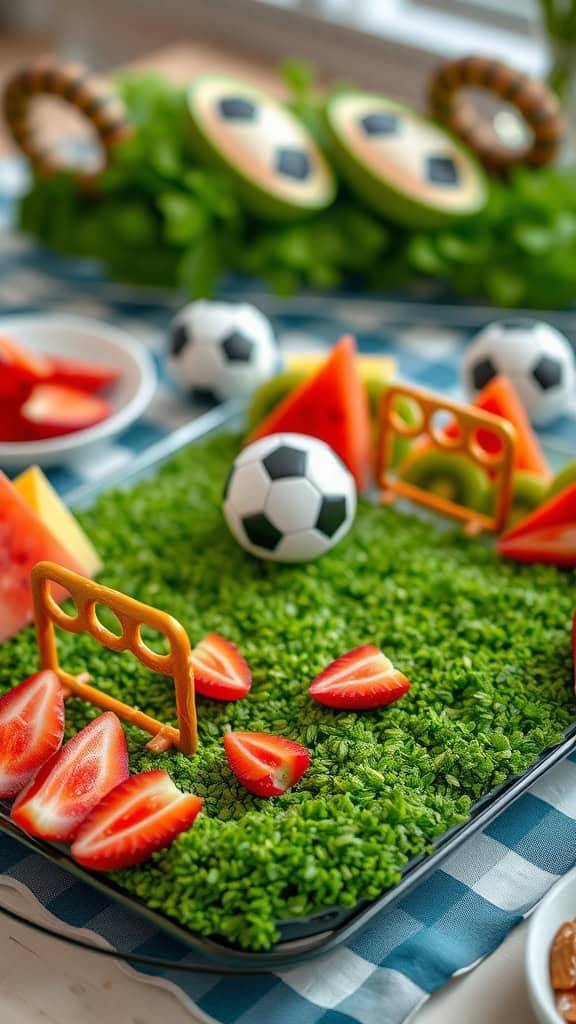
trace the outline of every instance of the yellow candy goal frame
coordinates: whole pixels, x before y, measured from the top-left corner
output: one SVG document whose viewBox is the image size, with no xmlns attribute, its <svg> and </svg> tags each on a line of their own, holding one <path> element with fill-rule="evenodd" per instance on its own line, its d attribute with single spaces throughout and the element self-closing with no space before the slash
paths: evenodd
<svg viewBox="0 0 576 1024">
<path fill-rule="evenodd" d="M 172 747 L 190 756 L 196 752 L 198 744 L 196 705 L 190 642 L 184 626 L 169 614 L 48 561 L 42 561 L 32 569 L 32 583 L 34 618 L 42 669 L 50 669 L 56 673 L 66 691 L 106 711 L 113 711 L 123 720 L 153 735 L 147 747 L 156 754 Z M 163 723 L 90 685 L 86 674 L 75 676 L 63 670 L 59 663 L 54 626 L 71 633 L 87 632 L 106 648 L 116 652 L 129 651 L 144 665 L 153 671 L 173 678 L 175 690 L 178 728 Z M 160 654 L 150 649 L 142 639 L 141 628 L 144 624 L 164 635 L 170 643 L 170 653 Z M 96 613 L 96 604 L 109 608 L 116 615 L 122 630 L 119 636 L 101 624 Z M 76 614 L 69 615 L 56 602 L 51 592 L 51 583 L 64 588 L 76 604 Z"/>
</svg>

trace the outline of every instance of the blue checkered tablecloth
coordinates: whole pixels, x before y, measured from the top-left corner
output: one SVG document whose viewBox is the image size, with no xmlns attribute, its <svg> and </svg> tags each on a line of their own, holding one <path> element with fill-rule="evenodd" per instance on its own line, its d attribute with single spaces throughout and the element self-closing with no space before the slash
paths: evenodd
<svg viewBox="0 0 576 1024">
<path fill-rule="evenodd" d="M 494 950 L 556 880 L 576 863 L 576 754 L 549 771 L 532 789 L 443 863 L 442 867 L 345 945 L 327 957 L 269 975 L 231 979 L 205 974 L 188 975 L 168 969 L 139 969 L 151 981 L 170 986 L 196 1016 L 228 1024 L 402 1024 L 437 987 Z M 85 481 L 101 479 L 150 445 L 200 412 L 177 396 L 163 372 L 162 351 L 166 326 L 179 301 L 174 295 L 135 290 L 105 280 L 95 265 L 56 258 L 11 228 L 14 200 L 24 183 L 24 170 L 18 160 L 0 162 L 0 308 L 2 313 L 65 312 L 96 317 L 125 327 L 154 353 L 160 376 L 159 391 L 144 419 L 114 441 L 90 465 L 71 465 L 50 471 L 54 482 L 63 494 Z M 469 336 L 497 312 L 490 309 L 441 305 L 425 291 L 409 304 L 401 297 L 324 296 L 309 294 L 287 302 L 256 291 L 251 282 L 229 282 L 224 297 L 252 299 L 272 316 L 282 345 L 291 349 L 331 344 L 344 330 L 356 333 L 362 351 L 390 352 L 398 359 L 400 376 L 454 396 L 459 396 L 459 363 Z M 14 839 L 0 833 L 0 904 L 9 902 L 8 889 L 20 889 L 35 903 L 34 918 L 55 924 L 65 932 L 138 954 L 194 963 L 195 953 L 63 870 L 28 851 Z M 552 425 L 545 437 L 557 465 L 576 452 L 576 420 L 568 417 Z M 558 325 L 576 338 L 576 313 L 551 316 Z"/>
</svg>

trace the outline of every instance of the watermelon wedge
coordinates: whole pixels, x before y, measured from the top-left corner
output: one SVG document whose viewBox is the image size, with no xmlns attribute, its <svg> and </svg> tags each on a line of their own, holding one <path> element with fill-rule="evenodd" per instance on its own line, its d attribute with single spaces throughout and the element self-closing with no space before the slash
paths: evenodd
<svg viewBox="0 0 576 1024">
<path fill-rule="evenodd" d="M 328 444 L 340 457 L 353 475 L 359 490 L 363 490 L 369 481 L 371 458 L 371 431 L 368 401 L 357 362 L 355 340 L 347 334 L 339 340 L 326 360 L 313 375 L 306 379 L 281 401 L 246 440 L 246 444 L 275 433 L 299 433 L 318 438 Z"/>
<path fill-rule="evenodd" d="M 547 479 L 551 478 L 551 472 L 536 435 L 529 421 L 523 406 L 510 381 L 505 376 L 497 376 L 491 380 L 472 403 L 474 407 L 504 418 L 516 428 L 516 454 L 515 469 L 534 473 Z M 491 454 L 496 454 L 501 448 L 501 443 L 495 435 L 487 430 L 479 430 L 478 435 L 478 444 Z M 446 426 L 446 434 L 450 437 L 458 437 L 458 426 L 454 423 Z"/>
<path fill-rule="evenodd" d="M 542 562 L 566 568 L 576 567 L 576 482 L 550 499 L 500 537 L 497 543 L 498 550 L 504 556 L 517 561 L 526 562 Z"/>
<path fill-rule="evenodd" d="M 0 470 L 0 644 L 32 622 L 32 611 L 31 570 L 36 563 L 42 560 L 49 560 L 77 572 L 83 573 L 82 567 L 45 525 L 4 474 Z M 54 587 L 53 593 L 56 600 L 61 601 L 66 595 L 62 588 Z"/>
</svg>

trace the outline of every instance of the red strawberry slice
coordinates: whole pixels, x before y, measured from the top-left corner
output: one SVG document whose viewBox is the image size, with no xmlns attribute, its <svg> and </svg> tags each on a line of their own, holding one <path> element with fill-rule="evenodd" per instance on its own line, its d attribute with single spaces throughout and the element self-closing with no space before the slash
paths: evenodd
<svg viewBox="0 0 576 1024">
<path fill-rule="evenodd" d="M 309 766 L 310 754 L 305 747 L 287 738 L 263 733 L 245 732 L 230 732 L 224 735 L 224 746 L 230 767 L 241 783 L 254 795 L 262 797 L 278 796 L 297 783 Z"/>
<path fill-rule="evenodd" d="M 119 372 L 113 367 L 101 364 L 69 359 L 63 357 L 51 355 L 50 360 L 51 366 L 50 383 L 74 388 L 88 393 L 93 394 L 113 384 L 118 380 Z"/>
<path fill-rule="evenodd" d="M 0 398 L 23 401 L 35 385 L 49 377 L 51 367 L 49 358 L 41 354 L 28 352 L 14 341 L 4 337 L 0 337 Z"/>
<path fill-rule="evenodd" d="M 195 795 L 182 793 L 163 769 L 132 776 L 111 791 L 83 822 L 71 848 L 72 856 L 84 867 L 97 871 L 116 870 L 137 864 L 149 858 L 151 854 L 170 845 L 180 833 L 190 828 L 202 807 L 203 800 Z"/>
<path fill-rule="evenodd" d="M 45 761 L 60 748 L 64 730 L 64 704 L 62 687 L 56 674 L 49 669 L 33 675 L 0 698 L 0 798 L 12 797 L 22 790 Z"/>
<path fill-rule="evenodd" d="M 19 400 L 4 398 L 0 394 L 0 442 L 19 442 L 31 440 L 29 427 L 23 420 L 21 414 L 21 404 Z M 0 379 L 2 374 L 2 367 L 0 363 Z"/>
<path fill-rule="evenodd" d="M 59 436 L 88 428 L 106 419 L 112 411 L 108 402 L 101 397 L 87 394 L 77 389 L 54 384 L 41 384 L 33 388 L 21 409 L 22 419 L 28 428 L 32 437 L 37 440 Z"/>
<path fill-rule="evenodd" d="M 237 700 L 247 695 L 251 687 L 251 674 L 247 663 L 235 645 L 217 633 L 210 633 L 192 650 L 191 659 L 194 672 L 195 691 L 204 696 L 219 700 L 228 701 Z"/>
<path fill-rule="evenodd" d="M 27 788 L 19 795 L 12 808 L 11 817 L 25 831 L 34 836 L 55 841 L 67 841 L 74 837 L 80 824 L 93 808 L 116 786 L 128 777 L 128 755 L 125 737 L 119 720 L 113 712 L 106 712 L 98 717 L 75 736 L 43 765 Z"/>
<path fill-rule="evenodd" d="M 330 707 L 356 710 L 383 706 L 401 698 L 410 688 L 410 682 L 404 675 L 395 669 L 392 663 L 376 646 L 369 644 L 359 647 L 341 656 L 331 663 L 312 683 L 309 690 L 310 695 L 317 701 Z"/>
</svg>

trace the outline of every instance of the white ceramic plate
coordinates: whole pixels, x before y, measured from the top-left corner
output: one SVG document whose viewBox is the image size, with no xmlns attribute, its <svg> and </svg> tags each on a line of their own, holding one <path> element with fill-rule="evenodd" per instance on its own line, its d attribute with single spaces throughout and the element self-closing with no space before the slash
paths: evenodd
<svg viewBox="0 0 576 1024">
<path fill-rule="evenodd" d="M 576 869 L 573 869 L 554 885 L 535 911 L 530 921 L 525 952 L 525 968 L 531 1003 L 538 1020 L 544 1024 L 563 1024 L 563 1020 L 556 1010 L 549 975 L 549 959 L 552 942 L 557 931 L 562 924 L 576 918 Z"/>
<path fill-rule="evenodd" d="M 112 413 L 106 420 L 89 428 L 60 437 L 30 442 L 0 442 L 0 468 L 15 469 L 34 464 L 45 466 L 65 464 L 90 455 L 98 447 L 109 441 L 140 417 L 150 402 L 156 388 L 156 372 L 151 356 L 137 340 L 123 330 L 95 320 L 67 316 L 39 315 L 0 317 L 0 334 L 13 339 L 32 350 L 108 365 L 120 371 L 118 381 L 109 389 L 106 397 L 112 408 Z"/>
</svg>

